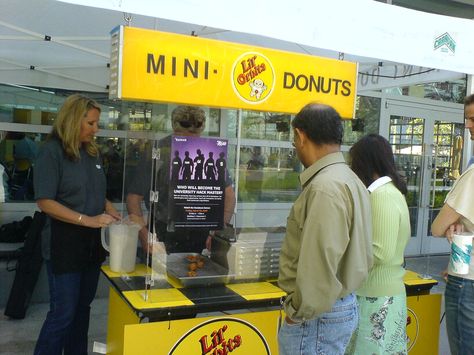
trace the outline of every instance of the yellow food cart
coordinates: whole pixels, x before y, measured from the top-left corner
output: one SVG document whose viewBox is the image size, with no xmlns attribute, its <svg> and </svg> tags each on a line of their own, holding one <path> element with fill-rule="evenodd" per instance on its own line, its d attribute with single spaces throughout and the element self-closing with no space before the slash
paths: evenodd
<svg viewBox="0 0 474 355">
<path fill-rule="evenodd" d="M 150 271 L 143 265 L 138 265 L 134 273 L 122 274 L 112 272 L 108 266 L 103 266 L 102 271 L 110 282 L 107 340 L 107 354 L 228 354 L 232 352 L 246 354 L 278 354 L 277 335 L 279 325 L 282 315 L 280 311 L 280 300 L 286 294 L 272 281 L 243 282 L 197 286 L 186 288 L 170 277 L 156 288 L 150 291 L 148 300 L 144 300 L 145 288 L 145 277 Z M 415 272 L 407 271 L 405 278 L 407 294 L 407 343 L 409 354 L 438 354 L 438 346 L 441 294 L 430 294 L 430 289 L 438 282 L 433 279 L 425 279 Z"/>
</svg>

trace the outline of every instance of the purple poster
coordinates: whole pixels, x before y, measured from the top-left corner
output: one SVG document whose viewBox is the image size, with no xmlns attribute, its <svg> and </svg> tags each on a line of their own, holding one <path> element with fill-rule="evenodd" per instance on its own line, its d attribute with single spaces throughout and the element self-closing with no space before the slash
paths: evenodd
<svg viewBox="0 0 474 355">
<path fill-rule="evenodd" d="M 195 228 L 222 229 L 224 212 L 224 192 L 227 179 L 227 140 L 218 138 L 183 136 L 172 136 L 170 164 L 170 175 L 171 197 L 169 201 L 169 210 L 172 214 L 175 228 Z"/>
</svg>

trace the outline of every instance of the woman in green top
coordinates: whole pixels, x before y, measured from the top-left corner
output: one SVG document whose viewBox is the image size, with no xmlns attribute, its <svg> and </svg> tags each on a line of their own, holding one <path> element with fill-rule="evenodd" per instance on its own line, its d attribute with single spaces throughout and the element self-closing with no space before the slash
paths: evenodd
<svg viewBox="0 0 474 355">
<path fill-rule="evenodd" d="M 402 265 L 405 248 L 410 238 L 410 221 L 408 207 L 404 196 L 407 191 L 406 185 L 396 170 L 393 154 L 389 142 L 380 135 L 371 134 L 362 138 L 350 149 L 351 167 L 366 186 L 370 192 L 373 228 L 373 242 L 374 264 L 366 280 L 360 289 L 356 292 L 359 306 L 360 316 L 358 326 L 345 353 L 352 354 L 407 354 L 406 319 L 406 296 L 403 278 L 405 271 Z"/>
</svg>

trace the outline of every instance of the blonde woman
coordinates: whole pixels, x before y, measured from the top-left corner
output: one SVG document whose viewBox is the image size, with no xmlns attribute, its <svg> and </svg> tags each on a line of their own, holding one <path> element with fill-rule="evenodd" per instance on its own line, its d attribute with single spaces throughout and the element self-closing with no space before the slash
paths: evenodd
<svg viewBox="0 0 474 355">
<path fill-rule="evenodd" d="M 106 180 L 94 137 L 98 130 L 98 125 L 101 109 L 95 101 L 80 95 L 72 95 L 65 100 L 54 123 L 52 132 L 41 149 L 35 165 L 34 176 L 35 199 L 39 208 L 49 216 L 42 234 L 43 256 L 46 261 L 50 293 L 50 309 L 41 330 L 34 353 L 48 355 L 63 354 L 87 354 L 90 305 L 95 296 L 101 265 L 105 258 L 105 252 L 100 243 L 100 228 L 106 226 L 120 217 L 110 202 L 106 200 Z"/>
</svg>

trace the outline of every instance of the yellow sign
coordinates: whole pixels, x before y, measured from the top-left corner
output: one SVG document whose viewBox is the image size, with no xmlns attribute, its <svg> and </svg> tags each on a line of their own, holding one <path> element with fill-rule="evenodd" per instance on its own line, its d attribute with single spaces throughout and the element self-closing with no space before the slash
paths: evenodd
<svg viewBox="0 0 474 355">
<path fill-rule="evenodd" d="M 309 102 L 325 103 L 334 107 L 343 118 L 353 118 L 356 89 L 357 65 L 353 63 L 330 59 L 202 38 L 127 27 L 121 27 L 112 36 L 111 76 L 110 97 L 130 100 L 170 102 L 174 103 L 291 113 L 296 113 Z"/>
<path fill-rule="evenodd" d="M 232 354 L 239 355 L 253 354 L 266 355 L 279 353 L 276 345 L 279 311 L 268 311 L 242 314 L 224 317 L 210 317 L 167 321 L 125 326 L 125 335 L 124 354 L 143 354 L 204 355 Z"/>
</svg>

